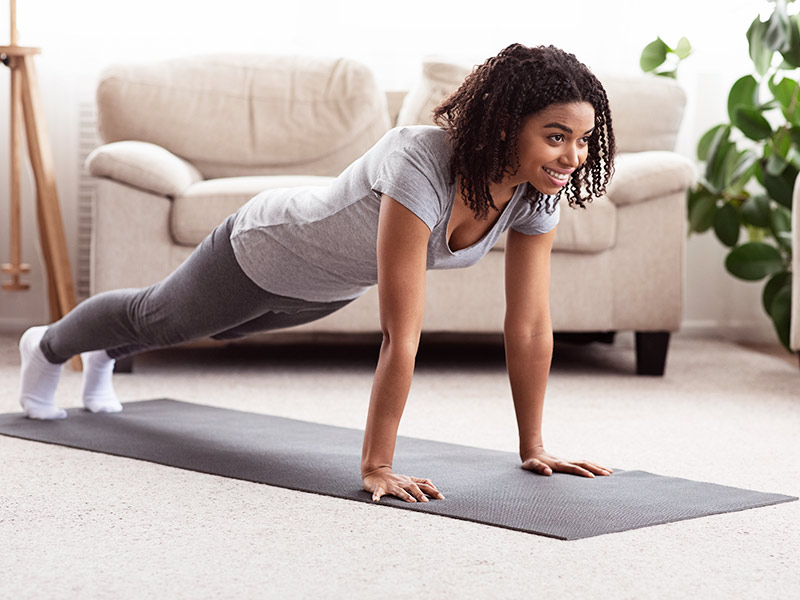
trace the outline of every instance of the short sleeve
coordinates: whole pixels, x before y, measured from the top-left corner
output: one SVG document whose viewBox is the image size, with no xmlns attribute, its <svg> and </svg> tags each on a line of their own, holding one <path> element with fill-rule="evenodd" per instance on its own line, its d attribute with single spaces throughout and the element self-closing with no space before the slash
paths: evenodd
<svg viewBox="0 0 800 600">
<path fill-rule="evenodd" d="M 559 223 L 560 217 L 560 203 L 556 202 L 554 210 L 550 213 L 541 205 L 535 209 L 528 205 L 526 210 L 523 214 L 519 215 L 511 225 L 514 230 L 527 235 L 537 235 L 546 233 L 552 230 Z"/>
<path fill-rule="evenodd" d="M 398 149 L 387 155 L 379 167 L 376 178 L 371 185 L 372 189 L 377 195 L 386 194 L 410 210 L 418 216 L 432 231 L 439 221 L 442 211 L 441 192 L 433 182 L 437 180 L 437 174 L 431 170 L 435 168 L 422 157 L 415 156 L 409 149 Z"/>
</svg>

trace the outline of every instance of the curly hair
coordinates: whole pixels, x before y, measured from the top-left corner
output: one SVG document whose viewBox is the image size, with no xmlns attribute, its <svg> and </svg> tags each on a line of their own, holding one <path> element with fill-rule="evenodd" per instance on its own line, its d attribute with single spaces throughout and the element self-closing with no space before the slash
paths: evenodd
<svg viewBox="0 0 800 600">
<path fill-rule="evenodd" d="M 509 173 L 514 173 L 519 167 L 518 140 L 525 118 L 554 104 L 588 102 L 595 110 L 595 130 L 588 143 L 588 156 L 585 163 L 573 173 L 568 184 L 554 196 L 544 195 L 529 184 L 524 198 L 537 210 L 543 207 L 549 213 L 553 212 L 560 196 L 563 191 L 570 205 L 585 208 L 585 203 L 603 194 L 613 172 L 613 162 L 616 149 L 607 94 L 602 85 L 590 70 L 573 55 L 552 46 L 529 47 L 519 44 L 512 44 L 474 69 L 457 90 L 441 102 L 433 111 L 434 122 L 445 130 L 453 148 L 450 170 L 451 183 L 455 183 L 457 175 L 461 176 L 460 188 L 466 203 L 479 219 L 487 219 L 490 207 L 497 210 L 490 193 L 490 183 L 499 183 Z"/>
</svg>

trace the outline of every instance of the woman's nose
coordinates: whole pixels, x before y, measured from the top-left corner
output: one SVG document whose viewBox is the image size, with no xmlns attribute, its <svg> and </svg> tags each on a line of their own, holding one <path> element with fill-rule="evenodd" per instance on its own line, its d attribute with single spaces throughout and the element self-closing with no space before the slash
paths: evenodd
<svg viewBox="0 0 800 600">
<path fill-rule="evenodd" d="M 577 168 L 579 165 L 579 152 L 577 147 L 573 145 L 566 145 L 562 154 L 561 159 L 561 163 L 571 168 Z"/>
</svg>

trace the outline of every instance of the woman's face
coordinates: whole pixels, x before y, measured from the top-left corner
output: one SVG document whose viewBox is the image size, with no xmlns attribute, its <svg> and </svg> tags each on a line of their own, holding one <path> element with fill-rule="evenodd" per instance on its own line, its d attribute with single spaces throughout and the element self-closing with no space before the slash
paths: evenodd
<svg viewBox="0 0 800 600">
<path fill-rule="evenodd" d="M 528 182 L 543 194 L 550 195 L 558 193 L 560 189 L 568 183 L 572 173 L 586 161 L 588 154 L 588 142 L 594 130 L 595 114 L 592 105 L 586 102 L 554 104 L 529 116 L 524 120 L 518 140 L 519 168 L 515 174 L 509 176 L 509 181 L 515 185 Z"/>
</svg>

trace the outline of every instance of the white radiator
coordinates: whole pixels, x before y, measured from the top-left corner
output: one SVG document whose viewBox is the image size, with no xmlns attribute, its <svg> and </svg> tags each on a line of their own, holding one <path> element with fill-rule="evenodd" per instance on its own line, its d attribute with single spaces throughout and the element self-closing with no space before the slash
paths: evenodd
<svg viewBox="0 0 800 600">
<path fill-rule="evenodd" d="M 92 101 L 79 103 L 79 127 L 78 136 L 80 172 L 78 194 L 78 202 L 77 239 L 78 243 L 75 287 L 76 299 L 80 301 L 88 297 L 90 290 L 90 261 L 92 222 L 92 208 L 96 187 L 95 181 L 89 174 L 84 165 L 86 158 L 91 151 L 101 144 L 97 131 L 96 105 Z"/>
</svg>

